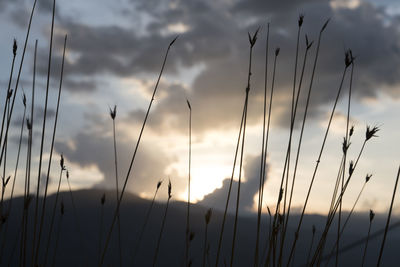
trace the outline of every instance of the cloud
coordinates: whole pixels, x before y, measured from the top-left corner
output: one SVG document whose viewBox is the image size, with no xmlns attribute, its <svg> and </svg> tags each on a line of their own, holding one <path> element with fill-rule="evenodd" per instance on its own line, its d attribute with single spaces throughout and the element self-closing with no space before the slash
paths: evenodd
<svg viewBox="0 0 400 267">
<path fill-rule="evenodd" d="M 242 177 L 240 196 L 240 202 L 239 206 L 241 213 L 246 213 L 251 212 L 254 206 L 254 197 L 258 192 L 259 183 L 260 167 L 260 156 L 247 156 L 247 158 L 244 167 L 244 177 Z M 225 208 L 228 191 L 229 190 L 230 178 L 223 179 L 222 187 L 216 189 L 208 195 L 205 195 L 202 201 L 198 202 L 198 204 L 207 207 L 211 207 L 223 211 Z M 234 180 L 232 184 L 232 189 L 229 203 L 228 212 L 233 213 L 235 212 L 238 186 L 238 181 Z M 268 167 L 267 165 L 266 181 L 268 176 Z"/>
<path fill-rule="evenodd" d="M 164 123 L 151 124 L 155 128 L 173 129 L 165 121 L 172 120 L 176 131 L 185 131 L 184 121 L 186 114 L 181 111 L 186 97 L 190 99 L 195 109 L 193 115 L 197 134 L 212 129 L 236 128 L 240 117 L 247 77 L 248 51 L 247 31 L 253 32 L 258 26 L 263 26 L 254 52 L 249 111 L 249 124 L 258 124 L 261 118 L 264 82 L 265 40 L 266 22 L 271 22 L 269 78 L 271 78 L 273 53 L 276 46 L 282 49 L 277 61 L 277 72 L 272 123 L 281 127 L 288 127 L 297 26 L 298 13 L 303 13 L 305 17 L 302 29 L 299 63 L 304 55 L 304 33 L 308 34 L 310 39 L 316 41 L 320 28 L 327 18 L 332 18 L 323 37 L 309 110 L 309 118 L 322 119 L 323 111 L 335 98 L 343 67 L 344 49 L 351 48 L 356 58 L 354 94 L 358 99 L 365 97 L 374 98 L 380 91 L 394 97 L 399 96 L 395 88 L 400 81 L 400 71 L 397 67 L 400 63 L 400 35 L 398 31 L 400 20 L 395 16 L 388 16 L 383 9 L 363 1 L 352 7 L 335 7 L 331 2 L 310 0 L 296 1 L 264 1 L 252 2 L 239 0 L 235 1 L 168 1 L 156 5 L 151 1 L 130 1 L 130 8 L 117 12 L 116 16 L 136 18 L 140 27 L 130 26 L 84 24 L 67 15 L 59 15 L 56 33 L 56 47 L 62 47 L 63 33 L 69 33 L 65 80 L 66 88 L 74 92 L 94 92 L 98 85 L 99 76 L 129 77 L 134 76 L 148 79 L 157 75 L 167 46 L 179 31 L 183 32 L 173 47 L 165 70 L 167 74 L 179 77 L 181 69 L 202 67 L 195 76 L 191 84 L 167 83 L 168 96 L 159 101 L 159 120 Z M 302 117 L 315 49 L 315 44 L 308 57 L 299 106 L 298 118 Z M 47 72 L 47 51 L 40 49 L 38 72 L 44 76 Z M 61 57 L 60 50 L 54 57 L 54 73 L 58 75 Z M 48 0 L 42 10 L 48 10 L 52 3 Z M 134 109 L 132 114 L 144 112 Z M 345 89 L 349 86 L 346 76 Z"/>
<path fill-rule="evenodd" d="M 70 139 L 57 141 L 55 147 L 56 152 L 64 155 L 66 162 L 66 166 L 70 162 L 83 168 L 95 165 L 104 176 L 104 180 L 94 186 L 98 187 L 115 188 L 115 182 L 114 148 L 113 145 L 111 119 L 107 116 L 107 121 L 103 118 L 97 116 L 95 120 L 90 120 L 86 128 L 78 133 Z M 127 189 L 138 194 L 140 193 L 151 194 L 153 189 L 159 180 L 166 178 L 167 172 L 167 168 L 173 161 L 155 144 L 151 142 L 142 141 L 137 153 L 137 156 L 134 163 Z M 126 136 L 123 130 L 117 132 L 117 148 L 119 183 L 120 188 L 122 187 L 134 148 L 136 141 Z M 174 181 L 179 181 L 176 176 L 172 177 Z M 175 188 L 181 189 L 178 184 L 174 184 Z M 91 124 L 95 122 L 96 128 Z M 111 128 L 106 128 L 108 124 Z"/>
</svg>

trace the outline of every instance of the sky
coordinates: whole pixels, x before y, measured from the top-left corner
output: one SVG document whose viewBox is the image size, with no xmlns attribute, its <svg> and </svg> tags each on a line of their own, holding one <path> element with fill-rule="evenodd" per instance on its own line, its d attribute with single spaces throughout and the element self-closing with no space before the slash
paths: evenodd
<svg viewBox="0 0 400 267">
<path fill-rule="evenodd" d="M 117 104 L 116 127 L 119 181 L 123 182 L 168 44 L 179 34 L 178 39 L 171 49 L 168 59 L 141 142 L 127 189 L 143 197 L 151 198 L 158 181 L 170 178 L 174 186 L 174 199 L 186 200 L 188 172 L 188 127 L 189 111 L 185 99 L 190 101 L 192 108 L 192 201 L 208 206 L 222 207 L 227 193 L 246 88 L 249 44 L 247 34 L 260 30 L 253 54 L 253 65 L 244 156 L 243 183 L 241 194 L 241 209 L 248 212 L 255 211 L 259 173 L 262 131 L 266 32 L 268 22 L 270 27 L 268 76 L 272 76 L 273 57 L 276 48 L 281 48 L 277 63 L 268 154 L 264 205 L 273 206 L 277 199 L 289 134 L 290 104 L 299 13 L 305 15 L 300 37 L 299 63 L 303 61 L 306 33 L 310 41 L 316 42 L 321 27 L 329 17 L 331 21 L 323 35 L 300 157 L 293 203 L 294 210 L 299 210 L 304 201 L 344 67 L 344 51 L 352 49 L 355 62 L 350 120 L 355 129 L 348 155 L 348 159 L 355 159 L 365 137 L 366 125 L 379 126 L 378 137 L 368 142 L 345 196 L 344 208 L 350 210 L 367 174 L 373 174 L 355 210 L 363 211 L 371 209 L 383 212 L 388 209 L 399 162 L 398 126 L 400 71 L 400 5 L 397 1 L 359 0 L 350 1 L 332 0 L 266 1 L 224 0 L 188 1 L 86 0 L 58 0 L 56 5 L 55 38 L 50 87 L 49 122 L 46 132 L 44 174 L 47 167 L 61 63 L 64 34 L 68 35 L 64 80 L 51 175 L 50 192 L 54 192 L 59 171 L 58 161 L 62 152 L 69 171 L 72 188 L 115 188 L 112 121 L 108 109 Z M 52 0 L 39 0 L 32 27 L 12 124 L 7 175 L 13 174 L 23 109 L 21 88 L 25 92 L 30 104 L 33 67 L 34 42 L 38 38 L 37 93 L 35 100 L 34 165 L 33 172 L 38 176 L 37 166 L 46 82 Z M 349 78 L 347 74 L 319 168 L 307 211 L 322 213 L 327 211 L 342 153 L 342 143 L 345 132 Z M 7 88 L 12 57 L 12 41 L 16 37 L 19 47 L 16 61 L 19 65 L 32 0 L 0 1 L 0 88 Z M 310 51 L 300 97 L 298 118 L 302 118 L 316 45 Z M 17 195 L 22 193 L 25 161 L 21 160 L 16 185 Z M 294 135 L 296 149 L 302 122 L 298 119 Z M 268 91 L 272 87 L 268 79 Z M 22 155 L 27 151 L 23 146 Z"/>
</svg>

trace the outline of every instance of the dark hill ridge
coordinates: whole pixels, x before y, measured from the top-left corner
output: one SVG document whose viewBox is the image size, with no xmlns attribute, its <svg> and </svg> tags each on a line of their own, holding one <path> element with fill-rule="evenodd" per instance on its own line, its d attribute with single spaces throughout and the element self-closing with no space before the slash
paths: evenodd
<svg viewBox="0 0 400 267">
<path fill-rule="evenodd" d="M 65 212 L 62 222 L 57 253 L 56 266 L 97 266 L 99 254 L 100 217 L 101 211 L 100 199 L 104 192 L 100 190 L 81 190 L 72 192 L 77 210 L 78 222 L 77 227 L 69 192 L 61 192 L 59 200 L 63 199 L 65 206 Z M 186 224 L 186 202 L 171 202 L 162 239 L 157 262 L 157 266 L 182 266 L 184 254 L 185 228 Z M 133 252 L 147 210 L 151 202 L 134 195 L 127 193 L 121 206 L 121 233 L 123 253 L 123 266 L 132 266 Z M 238 232 L 235 259 L 235 266 L 253 266 L 254 245 L 256 224 L 256 215 L 241 216 L 238 223 Z M 141 244 L 135 266 L 151 266 L 158 236 L 165 207 L 165 203 L 157 202 L 154 207 Z M 16 198 L 13 203 L 13 210 L 8 222 L 7 238 L 2 256 L 1 266 L 18 266 L 20 253 L 19 246 L 15 246 L 20 229 L 21 222 L 22 198 Z M 205 223 L 204 215 L 208 207 L 204 207 L 194 204 L 191 208 L 191 222 L 195 237 L 191 245 L 190 256 L 194 266 L 201 266 L 202 262 Z M 306 215 L 297 248 L 294 266 L 301 266 L 305 264 L 311 238 L 311 228 L 314 223 L 317 229 L 317 239 L 325 221 L 325 217 L 318 215 Z M 366 236 L 369 221 L 367 214 L 354 214 L 344 232 L 341 244 L 342 248 Z M 400 228 L 394 228 L 389 233 L 384 253 L 383 266 L 399 266 L 395 263 L 400 259 L 397 245 L 400 240 Z M 217 243 L 223 213 L 219 211 L 213 211 L 209 231 L 209 262 L 214 266 Z M 340 259 L 340 266 L 360 266 L 364 242 L 342 253 Z M 106 201 L 104 206 L 103 239 L 107 235 L 116 203 L 115 191 L 106 191 Z M 233 215 L 228 215 L 224 238 L 222 256 L 229 264 L 233 224 Z M 104 266 L 118 266 L 117 226 L 115 227 Z M 381 234 L 370 241 L 365 266 L 375 266 L 382 238 Z M 55 200 L 55 194 L 48 197 L 46 217 L 42 239 L 42 264 L 44 253 L 44 245 L 47 241 L 50 214 Z M 290 220 L 287 244 L 291 244 L 294 234 L 294 227 L 298 221 L 298 215 L 293 215 Z M 386 214 L 375 218 L 372 229 L 373 233 L 384 227 Z M 264 251 L 267 238 L 266 232 L 268 217 L 264 216 L 261 247 Z M 56 222 L 54 230 L 57 233 L 60 211 L 58 204 Z M 27 250 L 30 256 L 32 239 L 31 228 L 28 242 L 29 246 Z M 55 237 L 50 248 L 49 255 L 54 255 Z M 331 249 L 332 241 L 327 244 L 326 254 Z M 30 222 L 34 215 L 30 206 Z M 398 218 L 393 218 L 392 224 L 398 223 Z M 335 263 L 331 260 L 330 267 Z M 334 224 L 331 229 L 337 229 Z M 4 204 L 7 208 L 8 201 Z M 160 193 L 164 193 L 162 187 Z"/>
</svg>

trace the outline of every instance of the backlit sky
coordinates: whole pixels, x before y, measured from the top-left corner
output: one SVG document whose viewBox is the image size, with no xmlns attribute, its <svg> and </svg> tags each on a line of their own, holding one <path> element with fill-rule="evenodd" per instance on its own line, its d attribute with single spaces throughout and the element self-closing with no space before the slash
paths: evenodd
<svg viewBox="0 0 400 267">
<path fill-rule="evenodd" d="M 277 63 L 276 90 L 273 103 L 265 203 L 270 206 L 276 201 L 287 143 L 296 35 L 298 14 L 305 14 L 301 35 L 300 63 L 304 53 L 304 34 L 316 41 L 320 28 L 327 18 L 332 18 L 323 37 L 298 171 L 294 200 L 295 208 L 304 200 L 341 75 L 345 50 L 351 48 L 356 57 L 351 118 L 355 131 L 348 157 L 354 160 L 363 141 L 367 124 L 381 126 L 379 137 L 369 142 L 345 198 L 345 208 L 350 209 L 368 173 L 372 173 L 373 177 L 364 192 L 357 209 L 383 211 L 388 208 L 399 160 L 400 62 L 400 4 L 395 1 L 322 1 L 318 0 L 280 1 L 209 0 L 205 1 L 71 0 L 58 0 L 56 8 L 54 59 L 51 84 L 50 127 L 53 122 L 64 34 L 68 33 L 68 43 L 65 76 L 56 141 L 52 178 L 59 175 L 59 154 L 64 153 L 73 188 L 115 188 L 113 159 L 112 122 L 108 112 L 109 107 L 117 105 L 117 138 L 120 180 L 125 178 L 128 165 L 161 64 L 164 53 L 170 41 L 179 33 L 179 38 L 172 48 L 150 116 L 128 186 L 129 191 L 151 198 L 158 180 L 172 178 L 175 199 L 184 200 L 187 194 L 188 152 L 188 113 L 186 98 L 193 106 L 192 200 L 207 205 L 221 205 L 226 195 L 226 178 L 230 176 L 245 90 L 248 61 L 248 31 L 253 32 L 261 25 L 260 35 L 255 47 L 248 125 L 245 150 L 244 179 L 241 208 L 252 211 L 257 190 L 262 120 L 266 25 L 270 21 L 270 59 L 276 47 L 281 48 Z M 323 212 L 327 210 L 341 156 L 341 144 L 345 131 L 346 99 L 342 96 L 328 139 L 309 204 L 308 212 Z M 51 15 L 51 0 L 39 0 L 22 75 L 22 85 L 30 103 L 34 40 L 39 39 L 38 68 L 37 123 L 44 99 Z M 13 38 L 17 38 L 21 52 L 32 0 L 0 1 L 0 82 L 2 95 L 8 83 Z M 22 101 L 18 101 L 14 115 L 10 158 L 15 158 L 19 126 L 22 115 Z M 303 93 L 309 84 L 314 47 L 311 52 L 304 80 Z M 22 176 L 25 164 L 22 160 L 17 181 L 17 193 L 23 190 Z M 40 138 L 37 124 L 34 155 L 38 155 Z M 298 118 L 302 117 L 306 95 L 302 94 Z M 12 174 L 15 160 L 8 160 L 7 173 Z M 349 83 L 346 78 L 343 96 L 347 93 Z M 45 147 L 47 158 L 50 145 L 49 137 Z M 294 136 L 297 145 L 299 131 L 298 126 Z M 271 77 L 272 59 L 269 66 Z"/>
</svg>

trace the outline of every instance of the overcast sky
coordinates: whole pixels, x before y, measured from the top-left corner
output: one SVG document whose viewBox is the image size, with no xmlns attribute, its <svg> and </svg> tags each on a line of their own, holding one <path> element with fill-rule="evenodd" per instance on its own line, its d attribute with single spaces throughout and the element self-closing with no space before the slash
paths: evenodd
<svg viewBox="0 0 400 267">
<path fill-rule="evenodd" d="M 59 154 L 64 154 L 73 188 L 111 188 L 115 187 L 112 129 L 109 107 L 117 105 L 116 123 L 120 181 L 123 181 L 167 46 L 178 33 L 180 37 L 173 46 L 159 87 L 128 186 L 129 191 L 150 198 L 158 180 L 171 178 L 177 199 L 185 199 L 187 193 L 188 153 L 188 110 L 185 99 L 190 99 L 193 110 L 192 199 L 206 205 L 220 205 L 226 194 L 240 122 L 247 78 L 249 44 L 247 34 L 261 27 L 254 52 L 244 164 L 243 209 L 252 211 L 257 190 L 262 123 L 266 29 L 270 22 L 270 43 L 269 58 L 273 59 L 275 49 L 279 47 L 269 149 L 265 204 L 273 205 L 277 197 L 289 132 L 289 121 L 298 15 L 304 13 L 304 23 L 301 29 L 299 63 L 303 61 L 306 33 L 311 41 L 316 41 L 321 27 L 327 19 L 332 19 L 323 35 L 299 165 L 294 200 L 295 208 L 304 201 L 344 66 L 344 50 L 351 48 L 356 57 L 350 122 L 356 127 L 348 158 L 354 160 L 364 139 L 366 125 L 380 125 L 379 137 L 370 141 L 353 177 L 344 208 L 351 208 L 368 172 L 374 176 L 366 188 L 357 208 L 361 210 L 373 209 L 383 211 L 388 207 L 400 156 L 398 132 L 400 69 L 400 5 L 397 1 L 338 0 L 262 1 L 226 0 L 188 1 L 86 0 L 58 0 L 56 8 L 55 39 L 50 98 L 50 128 L 53 122 L 64 34 L 68 34 L 67 57 L 52 177 L 57 177 Z M 31 98 L 34 41 L 38 39 L 38 70 L 35 122 L 40 123 L 43 109 L 48 53 L 52 0 L 39 0 L 28 45 L 13 124 L 7 173 L 13 173 L 20 121 L 22 117 L 22 89 L 26 92 L 29 103 Z M 341 143 L 345 134 L 346 98 L 349 82 L 348 75 L 322 158 L 309 206 L 309 212 L 325 212 L 329 205 L 325 200 L 332 192 L 341 158 Z M 19 65 L 32 0 L 7 0 L 0 2 L 0 84 L 3 89 L 7 87 L 12 55 L 12 42 L 15 37 L 19 45 L 17 61 Z M 309 85 L 312 63 L 315 53 L 315 44 L 310 51 L 303 83 L 303 93 Z M 17 192 L 22 193 L 25 161 L 21 162 L 17 179 Z M 35 131 L 35 156 L 39 151 L 40 133 L 38 124 Z M 298 118 L 302 117 L 306 96 L 304 92 L 300 97 Z M 300 119 L 296 124 L 295 147 L 299 136 Z M 268 75 L 272 75 L 272 60 L 269 60 Z M 50 137 L 44 148 L 48 156 Z"/>
</svg>

